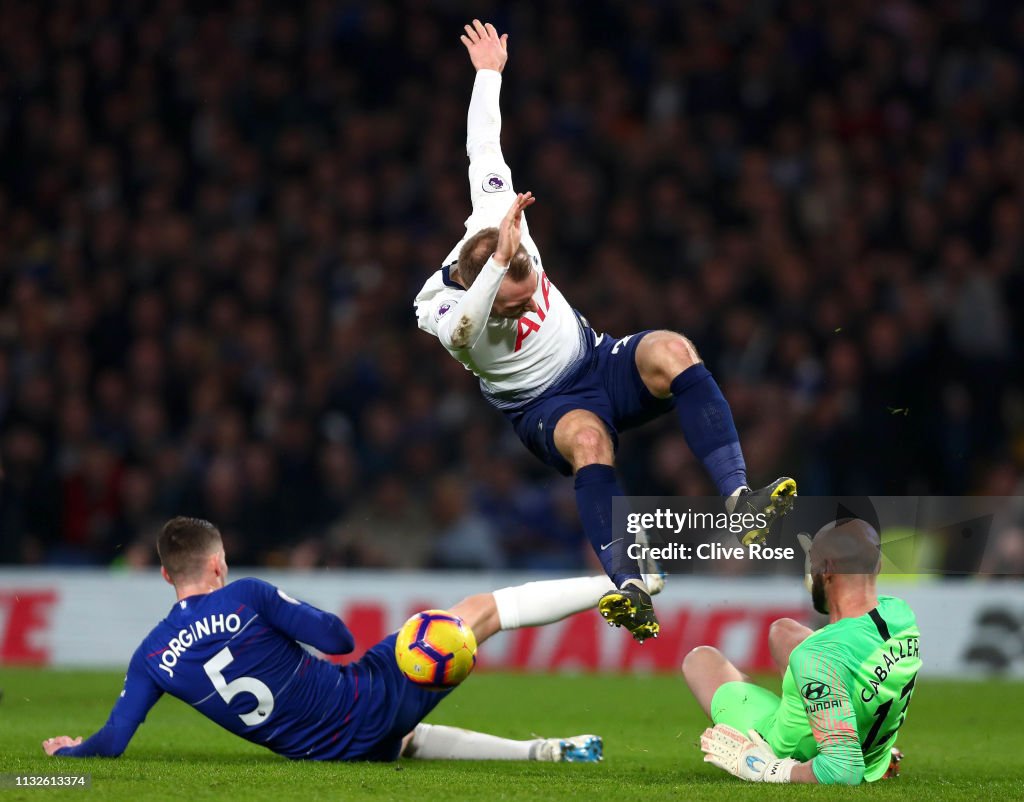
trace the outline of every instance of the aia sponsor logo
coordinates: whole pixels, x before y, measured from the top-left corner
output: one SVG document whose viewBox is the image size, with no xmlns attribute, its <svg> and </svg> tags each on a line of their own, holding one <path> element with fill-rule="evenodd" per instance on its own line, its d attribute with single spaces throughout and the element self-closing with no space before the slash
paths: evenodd
<svg viewBox="0 0 1024 802">
<path fill-rule="evenodd" d="M 547 313 L 550 309 L 551 303 L 550 297 L 551 283 L 546 274 L 541 274 L 540 285 L 543 300 L 538 305 L 536 314 L 539 320 L 535 320 L 527 314 L 517 320 L 517 333 L 514 351 L 518 352 L 522 349 L 524 340 L 532 333 L 540 331 L 541 325 L 546 319 Z"/>
</svg>

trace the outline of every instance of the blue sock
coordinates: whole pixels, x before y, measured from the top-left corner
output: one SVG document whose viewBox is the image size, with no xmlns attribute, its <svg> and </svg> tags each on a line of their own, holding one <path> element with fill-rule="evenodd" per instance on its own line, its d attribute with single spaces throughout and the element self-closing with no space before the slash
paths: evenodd
<svg viewBox="0 0 1024 802">
<path fill-rule="evenodd" d="M 618 483 L 613 466 L 594 464 L 579 469 L 576 474 L 575 483 L 577 506 L 584 530 L 605 571 L 618 589 L 627 579 L 640 578 L 636 561 L 629 558 L 627 552 L 628 547 L 635 542 L 635 537 L 624 531 L 613 533 L 613 497 L 624 495 Z"/>
<path fill-rule="evenodd" d="M 728 497 L 737 489 L 747 484 L 745 464 L 730 407 L 713 377 L 703 364 L 696 364 L 676 376 L 671 385 L 671 391 L 676 400 L 677 411 L 685 438 L 692 452 L 702 462 L 722 496 Z"/>
</svg>

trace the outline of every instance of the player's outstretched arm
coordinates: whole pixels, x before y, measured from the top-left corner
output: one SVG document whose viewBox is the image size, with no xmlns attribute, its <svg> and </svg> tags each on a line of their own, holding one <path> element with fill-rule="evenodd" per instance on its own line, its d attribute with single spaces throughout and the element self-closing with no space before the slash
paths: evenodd
<svg viewBox="0 0 1024 802">
<path fill-rule="evenodd" d="M 473 25 L 465 25 L 465 33 L 460 38 L 466 47 L 477 73 L 467 115 L 467 152 L 471 162 L 470 176 L 474 210 L 482 202 L 486 201 L 488 192 L 481 186 L 478 191 L 475 180 L 476 174 L 486 173 L 504 176 L 507 172 L 500 146 L 501 118 L 499 99 L 502 79 L 501 74 L 507 60 L 507 34 L 499 37 L 492 24 L 483 25 L 479 20 L 474 20 Z M 510 176 L 507 185 L 503 185 L 503 190 L 511 189 Z"/>
<path fill-rule="evenodd" d="M 123 753 L 134 734 L 163 692 L 146 673 L 144 662 L 145 658 L 138 649 L 129 665 L 122 692 L 112 710 L 109 718 L 103 728 L 84 741 L 81 737 L 58 736 L 44 740 L 42 746 L 47 755 L 62 757 L 118 757 Z"/>
<path fill-rule="evenodd" d="M 461 39 L 477 72 L 467 114 L 467 132 L 466 147 L 470 162 L 468 174 L 473 212 L 466 223 L 469 234 L 484 228 L 497 225 L 508 207 L 508 195 L 514 191 L 511 170 L 505 161 L 500 142 L 502 120 L 499 100 L 502 83 L 502 74 L 508 57 L 507 34 L 499 35 L 493 25 L 474 20 L 472 25 L 467 25 Z"/>
</svg>

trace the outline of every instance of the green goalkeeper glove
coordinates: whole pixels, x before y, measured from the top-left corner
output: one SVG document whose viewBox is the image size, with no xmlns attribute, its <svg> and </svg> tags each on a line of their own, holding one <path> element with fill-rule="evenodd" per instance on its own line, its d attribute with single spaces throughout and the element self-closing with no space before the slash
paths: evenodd
<svg viewBox="0 0 1024 802">
<path fill-rule="evenodd" d="M 725 724 L 719 724 L 705 730 L 701 737 L 701 749 L 705 753 L 704 760 L 745 781 L 758 782 L 789 783 L 792 769 L 800 762 L 790 758 L 779 759 L 756 730 L 750 729 L 748 738 L 739 731 Z"/>
</svg>

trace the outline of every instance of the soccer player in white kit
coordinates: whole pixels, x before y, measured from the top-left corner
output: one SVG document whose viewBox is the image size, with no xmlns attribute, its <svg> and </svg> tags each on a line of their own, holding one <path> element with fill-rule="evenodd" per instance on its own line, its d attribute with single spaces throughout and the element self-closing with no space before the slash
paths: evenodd
<svg viewBox="0 0 1024 802">
<path fill-rule="evenodd" d="M 493 26 L 474 19 L 461 38 L 477 71 L 468 113 L 467 149 L 473 210 L 466 222 L 466 234 L 414 299 L 418 323 L 479 378 L 483 396 L 507 416 L 524 444 L 541 460 L 575 479 L 577 504 L 585 532 L 615 587 L 601 598 L 598 609 L 610 624 L 627 628 L 638 641 L 657 636 L 659 628 L 647 586 L 627 550 L 636 539 L 626 531 L 613 531 L 612 499 L 623 494 L 612 467 L 619 433 L 676 408 L 687 443 L 709 472 L 730 512 L 764 513 L 769 523 L 790 509 L 797 484 L 786 476 L 755 492 L 747 486 L 746 469 L 729 406 L 690 340 L 672 331 L 645 331 L 617 339 L 595 332 L 548 278 L 538 248 L 531 237 L 522 211 L 535 201 L 530 193 L 516 194 L 501 149 L 499 95 L 507 53 L 507 34 L 499 36 Z M 743 542 L 764 541 L 766 529 L 747 531 Z"/>
</svg>

